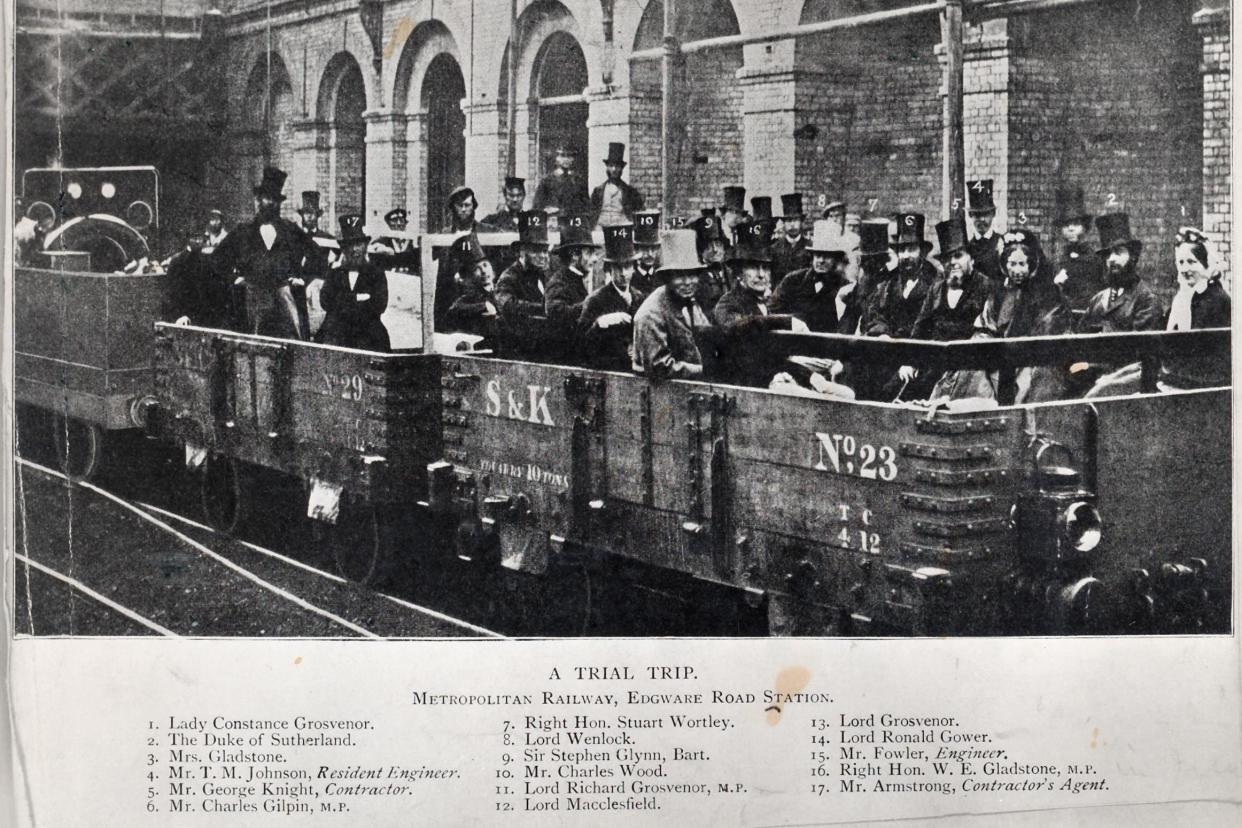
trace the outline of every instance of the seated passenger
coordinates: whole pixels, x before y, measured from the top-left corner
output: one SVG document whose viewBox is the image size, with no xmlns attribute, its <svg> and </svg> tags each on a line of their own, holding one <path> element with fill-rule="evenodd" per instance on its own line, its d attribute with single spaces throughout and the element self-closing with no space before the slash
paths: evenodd
<svg viewBox="0 0 1242 828">
<path fill-rule="evenodd" d="M 819 220 L 815 222 L 811 241 L 806 248 L 811 263 L 809 268 L 795 270 L 787 273 L 772 295 L 770 305 L 774 312 L 793 315 L 806 325 L 810 331 L 828 333 L 855 333 L 841 329 L 843 305 L 838 309 L 837 294 L 849 283 L 845 276 L 848 262 L 845 240 L 833 222 L 826 220 Z"/>
<path fill-rule="evenodd" d="M 926 260 L 932 246 L 924 237 L 925 217 L 921 214 L 897 214 L 897 232 L 894 244 L 897 255 L 897 267 L 888 278 L 875 286 L 875 293 L 867 329 L 862 332 L 867 335 L 897 338 L 910 338 L 914 325 L 935 275 L 935 268 Z"/>
<path fill-rule="evenodd" d="M 634 226 L 626 224 L 604 227 L 604 272 L 607 282 L 587 297 L 577 323 L 578 340 L 586 365 L 603 370 L 630 371 L 633 364 L 633 316 L 646 296 L 629 282 L 637 257 L 633 242 Z"/>
<path fill-rule="evenodd" d="M 1195 228 L 1183 227 L 1176 234 L 1174 247 L 1175 263 L 1177 271 L 1178 291 L 1172 300 L 1165 329 L 1172 331 L 1231 326 L 1231 299 L 1222 286 L 1219 272 L 1214 268 L 1207 235 Z M 1161 390 L 1171 390 L 1226 386 L 1230 384 L 1230 363 L 1228 354 L 1203 357 L 1171 358 L 1164 360 L 1158 384 Z"/>
<path fill-rule="evenodd" d="M 512 349 L 518 354 L 539 355 L 543 343 L 545 316 L 545 296 L 549 255 L 547 215 L 543 210 L 523 211 L 519 216 L 518 239 L 513 243 L 518 252 L 518 259 L 504 271 L 498 279 L 495 294 L 495 302 L 498 312 L 498 333 L 503 335 L 506 349 Z"/>
<path fill-rule="evenodd" d="M 1071 308 L 1077 311 L 1085 310 L 1092 297 L 1105 287 L 1104 276 L 1100 260 L 1085 237 L 1093 222 L 1093 217 L 1085 210 L 1082 187 L 1059 187 L 1056 192 L 1056 206 L 1053 227 L 1059 231 L 1063 244 L 1062 252 L 1053 281 L 1061 290 Z"/>
<path fill-rule="evenodd" d="M 493 335 L 497 310 L 493 300 L 494 274 L 491 265 L 474 233 L 463 235 L 454 242 L 454 261 L 458 262 L 460 268 L 455 278 L 455 297 L 446 311 L 442 330 L 449 332 L 463 332 L 485 337 Z"/>
<path fill-rule="evenodd" d="M 363 232 L 362 215 L 349 214 L 340 216 L 342 259 L 329 273 L 320 292 L 320 302 L 325 311 L 325 317 L 318 334 L 319 341 L 325 344 L 382 352 L 390 351 L 390 338 L 381 318 L 389 305 L 386 273 L 367 259 L 367 248 L 371 238 Z"/>
<path fill-rule="evenodd" d="M 673 378 L 696 378 L 703 374 L 703 358 L 695 340 L 696 332 L 710 328 L 711 324 L 697 300 L 700 276 L 705 269 L 696 252 L 696 236 L 693 230 L 671 230 L 662 235 L 661 264 L 656 274 L 666 282 L 643 301 L 635 316 L 634 329 L 634 368 L 654 380 Z"/>
<path fill-rule="evenodd" d="M 203 327 L 218 328 L 229 324 L 231 311 L 228 285 L 211 269 L 202 235 L 192 235 L 184 248 L 166 261 L 166 277 L 163 281 L 161 319 L 181 325 L 189 324 Z"/>
<path fill-rule="evenodd" d="M 727 241 L 724 228 L 720 218 L 711 211 L 704 210 L 702 215 L 691 224 L 696 234 L 696 247 L 703 269 L 699 279 L 698 304 L 709 314 L 719 300 L 730 287 L 724 265 L 727 248 Z"/>
<path fill-rule="evenodd" d="M 592 234 L 590 217 L 585 216 L 571 216 L 560 220 L 560 242 L 554 251 L 561 260 L 552 270 L 546 286 L 545 311 L 548 321 L 548 336 L 555 341 L 560 361 L 568 363 L 576 361 L 574 345 L 577 323 L 589 291 L 588 283 L 596 255 L 596 247 Z"/>
</svg>

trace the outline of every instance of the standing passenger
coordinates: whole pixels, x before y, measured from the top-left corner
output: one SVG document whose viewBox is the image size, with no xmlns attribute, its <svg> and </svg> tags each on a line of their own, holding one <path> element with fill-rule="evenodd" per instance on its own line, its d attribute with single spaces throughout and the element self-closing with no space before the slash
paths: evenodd
<svg viewBox="0 0 1242 828">
<path fill-rule="evenodd" d="M 362 215 L 349 214 L 340 216 L 342 260 L 330 273 L 320 293 L 320 301 L 326 313 L 318 338 L 325 344 L 383 352 L 390 350 L 389 334 L 381 319 L 388 305 L 388 292 L 385 272 L 367 259 L 367 248 L 371 239 L 363 231 Z"/>
</svg>

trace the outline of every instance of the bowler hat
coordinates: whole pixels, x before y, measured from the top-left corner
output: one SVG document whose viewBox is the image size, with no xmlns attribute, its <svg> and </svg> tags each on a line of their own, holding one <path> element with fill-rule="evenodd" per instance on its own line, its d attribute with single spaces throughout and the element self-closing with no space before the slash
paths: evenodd
<svg viewBox="0 0 1242 828">
<path fill-rule="evenodd" d="M 384 218 L 386 223 L 390 224 L 397 223 L 408 223 L 408 212 L 403 208 L 398 207 L 392 209 L 385 214 Z"/>
<path fill-rule="evenodd" d="M 506 176 L 504 184 L 504 190 L 520 189 L 525 191 L 525 179 L 513 176 Z"/>
<path fill-rule="evenodd" d="M 1079 222 L 1083 224 L 1084 228 L 1090 228 L 1093 220 L 1092 216 L 1086 211 L 1082 186 L 1064 186 L 1057 188 L 1055 193 L 1054 226 L 1061 227 L 1070 223 Z"/>
<path fill-rule="evenodd" d="M 740 213 L 745 211 L 745 197 L 746 191 L 745 187 L 736 185 L 731 185 L 723 187 L 723 199 L 721 207 L 724 210 L 732 210 Z"/>
<path fill-rule="evenodd" d="M 803 198 L 801 193 L 791 193 L 781 195 L 782 209 L 782 218 L 800 218 L 804 215 Z"/>
<path fill-rule="evenodd" d="M 967 237 L 967 230 L 964 218 L 960 213 L 957 213 L 949 219 L 937 223 L 935 227 L 939 243 L 939 251 L 938 258 L 942 260 L 946 259 L 954 253 L 966 248 L 968 242 Z"/>
<path fill-rule="evenodd" d="M 555 252 L 564 252 L 575 248 L 594 247 L 595 243 L 592 236 L 592 223 L 587 217 L 579 215 L 561 217 L 558 221 L 558 227 L 560 234 L 559 244 L 555 247 Z"/>
<path fill-rule="evenodd" d="M 628 224 L 612 225 L 603 227 L 604 241 L 604 253 L 603 260 L 608 263 L 630 263 L 636 258 L 634 247 L 634 225 Z"/>
<path fill-rule="evenodd" d="M 1130 250 L 1132 256 L 1137 257 L 1142 251 L 1142 241 L 1132 236 L 1130 228 L 1129 217 L 1127 213 L 1113 213 L 1100 216 L 1095 222 L 1100 238 L 1099 253 L 1106 253 L 1119 245 L 1126 245 Z"/>
<path fill-rule="evenodd" d="M 993 194 L 994 183 L 992 179 L 979 179 L 981 180 L 966 181 L 969 205 L 969 214 L 983 214 L 996 211 Z"/>
<path fill-rule="evenodd" d="M 923 214 L 917 213 L 900 213 L 896 215 L 897 225 L 897 231 L 894 245 L 901 245 L 914 243 L 924 245 L 930 250 L 931 245 L 925 240 L 925 218 Z"/>
<path fill-rule="evenodd" d="M 278 201 L 283 201 L 285 197 L 282 191 L 287 175 L 284 171 L 274 167 L 265 167 L 262 174 L 262 181 L 252 189 L 255 196 L 266 196 Z"/>
<path fill-rule="evenodd" d="M 486 260 L 486 256 L 482 248 L 477 236 L 474 232 L 463 234 L 453 241 L 452 250 L 459 263 L 476 264 L 480 261 Z"/>
<path fill-rule="evenodd" d="M 859 227 L 860 245 L 860 252 L 861 256 L 880 255 L 887 255 L 890 249 L 889 236 L 889 223 L 885 220 L 870 219 L 861 222 Z"/>
<path fill-rule="evenodd" d="M 848 250 L 844 236 L 836 223 L 830 220 L 821 219 L 814 222 L 812 238 L 806 249 L 811 253 L 848 255 Z"/>
<path fill-rule="evenodd" d="M 661 236 L 661 263 L 656 271 L 658 275 L 681 271 L 689 271 L 698 272 L 704 270 L 705 266 L 699 260 L 696 249 L 696 234 L 692 230 L 679 229 L 668 231 Z"/>
<path fill-rule="evenodd" d="M 339 221 L 341 232 L 338 242 L 343 246 L 355 243 L 366 243 L 370 241 L 370 237 L 365 233 L 362 215 L 350 213 L 340 216 Z"/>
<path fill-rule="evenodd" d="M 518 239 L 513 243 L 519 245 L 548 246 L 548 223 L 547 212 L 540 210 L 531 210 L 518 213 Z"/>
<path fill-rule="evenodd" d="M 652 246 L 660 244 L 659 232 L 660 228 L 661 212 L 657 210 L 646 210 L 634 212 L 633 243 L 637 245 L 647 245 Z"/>
<path fill-rule="evenodd" d="M 751 198 L 751 213 L 756 221 L 772 219 L 772 201 L 771 197 L 765 196 L 755 196 Z"/>
<path fill-rule="evenodd" d="M 298 211 L 299 214 L 309 213 L 313 213 L 317 216 L 322 215 L 323 212 L 320 206 L 320 192 L 311 190 L 313 191 L 304 191 L 301 193 L 302 203 Z"/>
<path fill-rule="evenodd" d="M 625 149 L 625 144 L 618 142 L 610 142 L 608 148 L 608 153 L 604 161 L 605 165 L 616 164 L 623 166 L 627 165 L 624 159 Z"/>
<path fill-rule="evenodd" d="M 729 252 L 728 261 L 734 263 L 768 263 L 772 261 L 768 245 L 772 226 L 766 223 L 747 220 L 740 223 L 735 227 L 736 243 Z"/>
</svg>

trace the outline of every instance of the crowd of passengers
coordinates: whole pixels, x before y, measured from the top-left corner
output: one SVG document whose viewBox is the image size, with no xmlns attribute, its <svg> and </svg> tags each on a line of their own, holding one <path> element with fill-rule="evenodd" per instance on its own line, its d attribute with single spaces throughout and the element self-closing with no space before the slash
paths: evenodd
<svg viewBox="0 0 1242 828">
<path fill-rule="evenodd" d="M 1128 214 L 1088 215 L 1081 189 L 1058 190 L 1053 224 L 1062 241 L 1056 261 L 1026 227 L 998 230 L 991 180 L 967 181 L 968 209 L 936 224 L 937 255 L 919 213 L 898 213 L 890 219 L 861 219 L 839 201 L 829 203 L 808 230 L 801 194 L 783 194 L 778 216 L 769 197 L 753 197 L 747 211 L 743 187 L 725 187 L 720 205 L 686 221 L 664 221 L 660 211 L 642 209 L 642 197 L 621 179 L 623 146 L 610 147 L 609 180 L 590 196 L 566 185 L 543 196 L 548 209 L 523 209 L 524 181 L 506 180 L 506 210 L 478 221 L 475 195 L 463 186 L 450 195 L 452 247 L 439 252 L 433 313 L 437 332 L 470 335 L 503 356 L 641 373 L 655 380 L 698 377 L 801 394 L 890 401 L 980 399 L 1006 404 L 1139 391 L 1141 377 L 1158 375 L 1139 366 L 1081 362 L 1001 371 L 941 370 L 789 356 L 766 332 L 780 330 L 933 341 L 1221 327 L 1230 325 L 1230 297 L 1223 288 L 1207 236 L 1194 228 L 1181 227 L 1170 244 L 1179 285 L 1168 309 L 1138 274 L 1143 243 L 1132 235 Z M 280 218 L 284 172 L 269 168 L 255 189 L 256 217 L 218 236 L 198 265 L 216 278 L 191 277 L 174 290 L 166 315 L 179 321 L 382 351 L 390 346 L 381 318 L 387 305 L 385 270 L 416 268 L 417 256 L 408 238 L 371 239 L 358 215 L 344 215 L 336 239 L 318 228 L 318 193 L 303 193 L 302 225 Z M 1168 360 L 1158 368 L 1159 388 L 1188 388 L 1228 384 L 1228 355 L 1215 359 Z M 314 336 L 307 315 L 306 285 L 314 280 L 325 317 Z M 518 234 L 510 248 L 483 247 L 479 235 L 499 231 Z M 393 231 L 405 230 L 405 211 L 393 210 L 385 217 Z M 1099 244 L 1087 239 L 1094 225 Z"/>
</svg>

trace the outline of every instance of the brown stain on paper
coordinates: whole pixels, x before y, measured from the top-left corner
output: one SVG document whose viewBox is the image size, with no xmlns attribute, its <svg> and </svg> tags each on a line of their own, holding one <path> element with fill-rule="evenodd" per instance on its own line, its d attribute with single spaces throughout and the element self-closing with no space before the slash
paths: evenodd
<svg viewBox="0 0 1242 828">
<path fill-rule="evenodd" d="M 790 694 L 802 691 L 809 683 L 811 676 L 811 672 L 808 668 L 801 666 L 793 666 L 782 669 L 777 675 L 774 685 L 775 692 L 782 694 Z M 774 704 L 765 709 L 766 719 L 769 726 L 774 726 L 780 722 L 782 715 L 782 707 L 778 704 Z"/>
<path fill-rule="evenodd" d="M 397 20 L 392 36 L 382 51 L 383 60 L 391 59 L 397 48 L 405 42 L 413 31 L 414 25 L 408 16 L 404 16 Z"/>
</svg>

